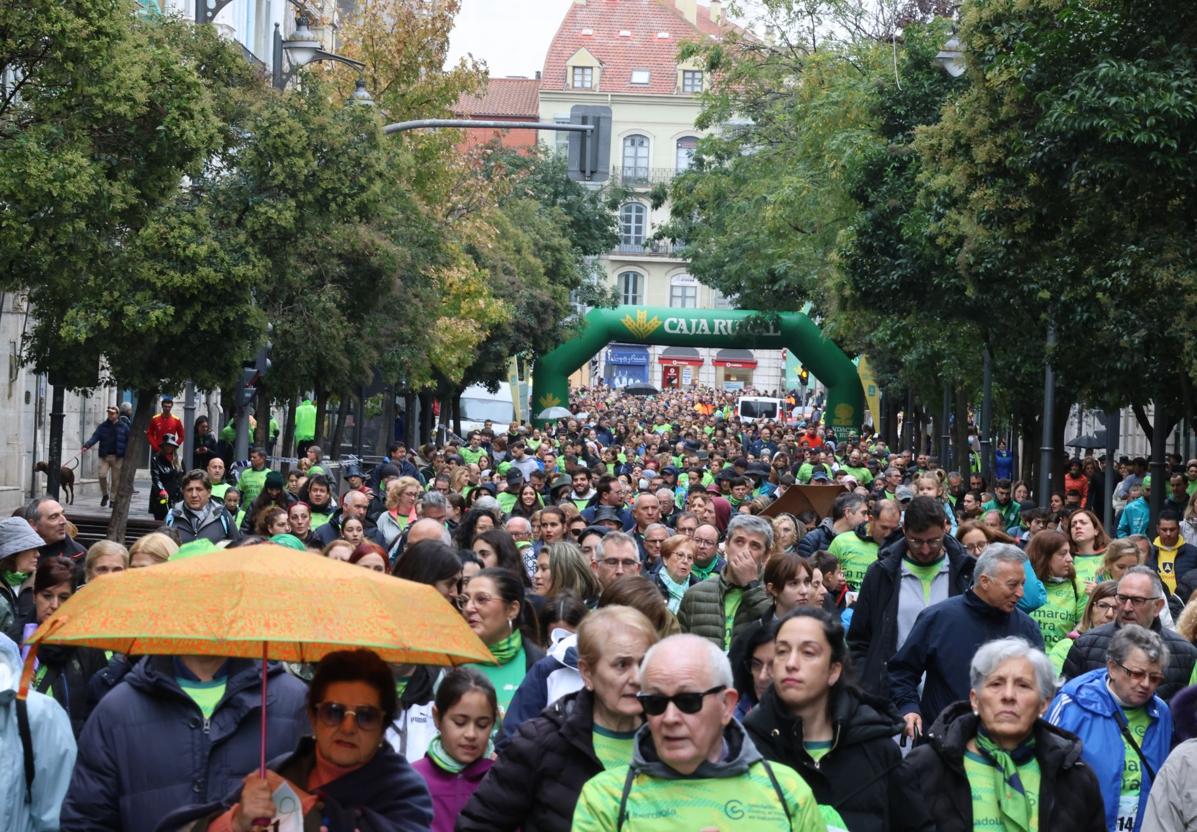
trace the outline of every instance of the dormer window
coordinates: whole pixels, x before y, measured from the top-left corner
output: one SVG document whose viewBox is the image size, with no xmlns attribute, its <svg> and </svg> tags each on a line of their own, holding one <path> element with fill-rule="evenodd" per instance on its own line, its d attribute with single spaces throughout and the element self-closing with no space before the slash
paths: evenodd
<svg viewBox="0 0 1197 832">
<path fill-rule="evenodd" d="M 703 91 L 703 72 L 699 70 L 682 70 L 681 86 L 683 93 L 698 93 Z"/>
<path fill-rule="evenodd" d="M 593 67 L 586 67 L 577 66 L 572 67 L 571 86 L 575 89 L 592 89 L 594 86 L 594 71 Z"/>
</svg>

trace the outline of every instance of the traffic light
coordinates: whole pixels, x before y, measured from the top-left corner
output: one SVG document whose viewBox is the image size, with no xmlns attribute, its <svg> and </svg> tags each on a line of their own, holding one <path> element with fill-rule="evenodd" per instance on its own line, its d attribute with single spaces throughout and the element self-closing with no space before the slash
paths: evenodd
<svg viewBox="0 0 1197 832">
<path fill-rule="evenodd" d="M 267 339 L 259 349 L 255 357 L 255 368 L 259 376 L 265 376 L 272 365 L 271 355 L 272 353 L 272 343 L 270 339 L 273 329 L 272 324 L 267 323 L 266 331 Z"/>
<path fill-rule="evenodd" d="M 570 132 L 568 140 L 568 176 L 575 181 L 602 183 L 608 180 L 610 173 L 610 154 L 612 119 L 611 107 L 590 105 L 574 105 L 571 110 L 570 124 L 594 124 L 594 129 L 588 132 Z"/>
<path fill-rule="evenodd" d="M 801 385 L 806 386 L 808 383 L 809 378 L 809 374 L 808 370 L 804 367 L 800 367 L 798 373 L 798 377 Z"/>
<path fill-rule="evenodd" d="M 257 369 L 253 367 L 243 367 L 238 393 L 237 402 L 238 407 L 243 408 L 248 407 L 252 402 L 256 393 L 256 387 L 259 376 Z"/>
<path fill-rule="evenodd" d="M 249 406 L 252 402 L 262 379 L 272 367 L 271 355 L 273 346 L 269 338 L 273 331 L 272 325 L 268 323 L 266 330 L 267 338 L 259 348 L 252 363 L 244 363 L 238 393 L 238 406 L 243 408 Z"/>
</svg>

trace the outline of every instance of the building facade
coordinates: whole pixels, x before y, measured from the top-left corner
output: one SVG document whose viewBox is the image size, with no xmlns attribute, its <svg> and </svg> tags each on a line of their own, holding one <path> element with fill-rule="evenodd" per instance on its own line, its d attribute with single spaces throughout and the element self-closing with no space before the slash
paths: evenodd
<svg viewBox="0 0 1197 832">
<path fill-rule="evenodd" d="M 574 0 L 548 50 L 540 84 L 540 119 L 568 123 L 575 105 L 602 105 L 612 109 L 609 184 L 627 193 L 618 208 L 620 242 L 600 259 L 606 279 L 623 304 L 699 309 L 733 308 L 732 302 L 690 274 L 686 258 L 671 241 L 656 238 L 656 231 L 670 218 L 668 202 L 654 209 L 652 194 L 689 167 L 702 132 L 694 127 L 700 108 L 699 96 L 711 82 L 700 63 L 678 61 L 678 50 L 684 42 L 722 37 L 729 25 L 718 0 L 705 5 L 692 0 Z M 777 389 L 783 387 L 784 359 L 778 350 L 721 350 L 614 344 L 601 352 L 595 372 L 607 385 L 620 386 L 639 381 L 666 387 L 700 385 L 730 388 Z M 568 142 L 567 134 L 543 134 L 540 140 L 564 152 Z"/>
<path fill-rule="evenodd" d="M 537 141 L 536 130 L 516 129 L 520 123 L 536 122 L 539 117 L 538 93 L 541 80 L 537 78 L 517 78 L 491 78 L 477 95 L 463 94 L 453 108 L 454 117 L 509 123 L 513 126 L 508 129 L 487 128 L 467 129 L 459 148 L 464 152 L 496 140 L 505 148 L 521 150 L 535 148 Z"/>
</svg>

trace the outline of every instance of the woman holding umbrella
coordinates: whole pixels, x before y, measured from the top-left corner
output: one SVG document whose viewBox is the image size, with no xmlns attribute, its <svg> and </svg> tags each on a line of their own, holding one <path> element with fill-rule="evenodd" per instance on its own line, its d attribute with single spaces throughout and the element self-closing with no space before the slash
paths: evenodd
<svg viewBox="0 0 1197 832">
<path fill-rule="evenodd" d="M 277 810 L 271 794 L 281 786 L 288 786 L 299 799 L 305 829 L 310 822 L 331 832 L 382 832 L 428 830 L 433 818 L 431 799 L 422 778 L 382 738 L 398 707 L 391 668 L 370 650 L 331 652 L 320 661 L 308 691 L 307 710 L 313 735 L 302 738 L 295 752 L 270 763 L 264 780 L 256 771 L 248 775 L 239 790 L 216 806 L 190 807 L 172 814 L 158 827 L 160 831 L 201 832 L 251 832 L 257 818 L 274 819 Z"/>
</svg>

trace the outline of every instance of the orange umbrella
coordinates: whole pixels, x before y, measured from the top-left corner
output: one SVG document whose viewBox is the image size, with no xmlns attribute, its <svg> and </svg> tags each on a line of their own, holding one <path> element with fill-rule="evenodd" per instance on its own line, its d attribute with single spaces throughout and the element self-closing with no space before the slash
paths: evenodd
<svg viewBox="0 0 1197 832">
<path fill-rule="evenodd" d="M 22 676 L 21 695 L 27 690 L 37 645 L 46 643 L 93 647 L 136 655 L 205 655 L 263 659 L 263 712 L 266 698 L 266 659 L 313 663 L 332 651 L 360 647 L 369 648 L 391 663 L 455 665 L 473 662 L 493 663 L 493 656 L 452 605 L 431 586 L 408 581 L 313 554 L 267 543 L 212 553 L 104 577 L 87 584 L 41 624 L 28 641 L 33 645 Z"/>
</svg>

